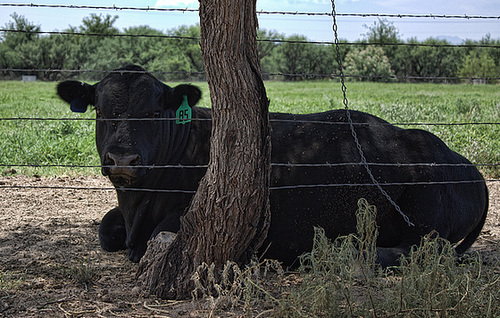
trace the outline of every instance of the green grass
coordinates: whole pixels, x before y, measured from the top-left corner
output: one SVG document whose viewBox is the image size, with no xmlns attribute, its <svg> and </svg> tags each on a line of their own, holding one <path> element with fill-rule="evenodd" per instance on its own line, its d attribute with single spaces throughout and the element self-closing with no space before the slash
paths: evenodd
<svg viewBox="0 0 500 318">
<path fill-rule="evenodd" d="M 350 109 L 363 111 L 376 115 L 392 123 L 451 123 L 474 122 L 500 122 L 500 90 L 498 85 L 457 85 L 435 84 L 371 83 L 347 82 L 347 95 Z M 90 121 L 4 121 L 0 122 L 0 165 L 0 171 L 7 171 L 7 164 L 50 165 L 99 165 L 94 138 L 94 123 Z M 68 106 L 57 98 L 55 91 L 56 83 L 42 82 L 28 83 L 4 81 L 0 83 L 0 118 L 18 117 L 37 118 L 91 118 L 95 115 L 90 111 L 85 114 L 75 114 L 70 111 Z M 306 113 L 324 111 L 335 108 L 343 108 L 340 83 L 328 81 L 314 81 L 310 82 L 265 82 L 272 112 Z M 475 163 L 500 163 L 500 125 L 481 125 L 447 126 L 425 125 L 414 127 L 428 130 L 439 136 L 454 150 L 462 154 Z M 20 174 L 99 174 L 99 168 L 84 168 L 80 169 L 59 167 L 49 168 L 30 168 L 12 166 Z M 203 90 L 203 98 L 199 105 L 208 107 L 210 102 L 207 83 L 196 83 Z M 499 168 L 482 168 L 483 172 L 489 176 L 496 177 L 500 176 Z"/>
<path fill-rule="evenodd" d="M 31 165 L 99 165 L 96 154 L 94 138 L 94 123 L 90 121 L 58 121 L 18 120 L 8 121 L 2 120 L 0 124 L 0 164 L 5 165 L 11 164 L 18 165 L 26 164 Z M 55 94 L 55 83 L 38 82 L 34 83 L 10 82 L 0 82 L 0 118 L 92 118 L 93 114 L 89 112 L 84 115 L 73 114 L 69 109 Z M 28 168 L 12 166 L 16 171 L 23 174 L 64 174 L 97 173 L 97 169 L 90 169 L 80 170 L 72 168 Z M 7 170 L 6 166 L 0 168 Z"/>
</svg>

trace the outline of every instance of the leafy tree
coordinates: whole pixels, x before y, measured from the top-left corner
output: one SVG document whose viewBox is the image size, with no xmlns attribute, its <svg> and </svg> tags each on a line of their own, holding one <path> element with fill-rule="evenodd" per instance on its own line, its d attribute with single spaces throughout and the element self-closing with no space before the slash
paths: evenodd
<svg viewBox="0 0 500 318">
<path fill-rule="evenodd" d="M 89 17 L 85 17 L 82 21 L 83 25 L 79 27 L 80 31 L 86 34 L 113 35 L 119 33 L 118 29 L 113 26 L 119 16 L 113 16 L 107 15 L 105 16 L 92 13 Z"/>
<path fill-rule="evenodd" d="M 83 19 L 81 27 L 70 27 L 66 32 L 77 32 L 91 35 L 93 36 L 69 36 L 65 39 L 70 42 L 71 49 L 70 53 L 70 57 L 67 61 L 66 68 L 79 70 L 94 69 L 105 62 L 117 59 L 116 57 L 102 56 L 103 47 L 111 45 L 113 38 L 99 35 L 111 35 L 118 34 L 119 30 L 112 25 L 118 20 L 118 16 L 113 17 L 109 15 L 104 16 L 95 14 L 91 14 L 90 16 Z M 89 73 L 84 76 L 88 79 L 97 79 L 102 76 L 94 73 Z"/>
<path fill-rule="evenodd" d="M 271 56 L 276 49 L 285 38 L 283 34 L 271 30 L 259 29 L 257 33 L 257 39 L 259 40 L 257 43 L 258 47 L 259 59 L 261 60 L 267 57 Z"/>
<path fill-rule="evenodd" d="M 292 43 L 288 42 L 280 45 L 279 55 L 279 70 L 284 73 L 285 80 L 301 80 L 309 78 L 314 78 L 314 76 L 306 74 L 333 74 L 334 52 L 329 45 L 312 45 L 305 43 Z M 296 41 L 298 42 L 307 41 L 307 38 L 303 36 L 291 36 L 286 39 L 288 41 Z"/>
<path fill-rule="evenodd" d="M 193 26 L 189 27 L 183 26 L 169 31 L 167 35 L 178 37 L 190 37 L 194 40 L 187 40 L 167 38 L 164 32 L 146 26 L 139 26 L 125 29 L 123 34 L 131 36 L 111 38 L 100 45 L 94 55 L 99 56 L 92 67 L 95 69 L 113 69 L 126 64 L 138 64 L 151 71 L 155 71 L 159 72 L 157 76 L 164 80 L 183 80 L 194 77 L 189 75 L 185 72 L 199 72 L 203 71 L 203 63 L 201 60 L 201 52 L 198 43 L 197 38 L 199 38 L 199 26 Z"/>
<path fill-rule="evenodd" d="M 398 75 L 414 77 L 424 77 L 428 78 L 437 77 L 452 77 L 456 76 L 458 67 L 460 63 L 462 54 L 461 51 L 453 47 L 442 47 L 451 44 L 445 40 L 441 40 L 430 38 L 422 42 L 412 39 L 407 42 L 410 44 L 424 44 L 428 46 L 407 46 L 399 50 L 400 55 L 399 62 L 399 68 L 396 74 Z M 428 81 L 428 79 L 414 79 L 414 81 Z M 443 79 L 435 79 L 435 81 L 443 81 Z"/>
<path fill-rule="evenodd" d="M 16 32 L 1 32 L 0 37 L 0 68 L 39 69 L 108 70 L 127 64 L 138 64 L 150 70 L 166 72 L 157 76 L 165 80 L 204 79 L 204 75 L 197 74 L 204 71 L 199 43 L 200 33 L 200 25 L 182 26 L 164 32 L 145 26 L 131 27 L 121 31 L 114 26 L 118 16 L 92 14 L 84 18 L 80 26 L 70 26 L 66 32 L 88 34 L 88 36 L 76 35 L 40 35 L 40 26 L 34 24 L 22 16 L 14 13 L 11 20 L 3 27 Z M 453 77 L 457 76 L 472 77 L 499 77 L 500 51 L 496 47 L 500 45 L 500 39 L 494 39 L 488 34 L 478 41 L 466 39 L 465 44 L 471 46 L 466 48 L 441 47 L 449 42 L 430 38 L 422 42 L 412 38 L 406 42 L 415 46 L 389 45 L 382 46 L 383 54 L 389 61 L 391 67 L 384 70 L 385 60 L 378 71 L 380 75 L 395 74 L 402 77 Z M 336 49 L 332 46 L 301 43 L 284 43 L 283 40 L 294 41 L 307 41 L 306 37 L 297 35 L 288 37 L 275 31 L 258 30 L 258 37 L 258 51 L 263 73 L 286 73 L 285 80 L 295 80 L 312 79 L 318 77 L 305 75 L 299 76 L 290 74 L 329 74 L 336 73 L 338 69 Z M 367 29 L 362 42 L 367 43 L 397 44 L 402 42 L 397 28 L 390 22 L 384 19 L 379 19 L 371 25 L 363 26 Z M 342 44 L 341 40 L 340 51 L 343 62 L 350 53 L 349 70 L 359 75 L 368 70 L 361 71 L 369 61 L 359 60 L 359 68 L 353 65 L 356 56 L 364 54 L 361 49 Z M 99 73 L 64 73 L 34 71 L 30 73 L 44 79 L 51 80 L 74 76 L 83 77 L 89 80 L 97 80 L 103 76 Z M 19 75 L 12 72 L 3 71 L 0 76 L 7 78 Z M 135 37 L 112 37 L 118 34 L 132 35 Z M 478 48 L 473 45 L 491 46 Z M 478 69 L 489 69 L 489 71 L 477 71 Z M 165 35 L 176 38 L 166 38 Z M 425 47 L 418 44 L 428 44 Z M 187 40 L 180 37 L 192 38 Z M 475 76 L 472 69 L 476 70 Z"/>
<path fill-rule="evenodd" d="M 12 68 L 33 68 L 33 62 L 24 54 L 19 54 L 20 51 L 25 53 L 36 49 L 35 43 L 40 37 L 39 33 L 40 29 L 40 25 L 35 25 L 30 22 L 23 16 L 14 13 L 10 16 L 13 20 L 5 24 L 4 29 L 16 31 L 17 32 L 3 32 L 0 36 L 0 67 L 5 69 Z M 11 76 L 10 72 L 3 72 L 2 76 Z"/>
<path fill-rule="evenodd" d="M 353 50 L 348 53 L 345 61 L 346 65 L 346 74 L 350 75 L 361 76 L 352 78 L 353 80 L 368 81 L 380 81 L 384 82 L 393 81 L 394 72 L 391 69 L 391 65 L 388 58 L 385 56 L 382 48 L 374 46 L 369 46 L 363 49 L 361 48 Z"/>
<path fill-rule="evenodd" d="M 495 64 L 494 60 L 485 49 L 480 51 L 476 50 L 469 53 L 465 58 L 457 74 L 461 77 L 467 77 L 471 78 L 469 81 L 472 81 L 472 78 L 477 78 L 484 79 L 483 81 L 486 82 L 486 78 L 494 77 L 498 76 L 498 68 Z"/>
<path fill-rule="evenodd" d="M 280 47 L 280 55 L 281 59 L 279 63 L 280 66 L 279 71 L 288 74 L 292 74 L 309 73 L 306 69 L 305 62 L 309 57 L 307 52 L 310 48 L 310 46 L 306 44 L 296 43 L 283 43 Z M 307 39 L 303 36 L 292 36 L 286 39 L 289 41 L 304 41 Z M 285 75 L 285 80 L 296 80 L 300 78 L 292 75 Z"/>
<path fill-rule="evenodd" d="M 365 40 L 369 43 L 380 43 L 385 44 L 392 43 L 396 43 L 400 42 L 399 30 L 394 26 L 393 22 L 390 22 L 386 19 L 380 19 L 379 17 L 378 21 L 375 21 L 371 26 L 363 25 L 364 28 L 368 29 L 367 33 L 363 34 Z"/>
<path fill-rule="evenodd" d="M 4 68 L 35 69 L 59 69 L 63 67 L 66 54 L 61 41 L 61 36 L 53 35 L 40 37 L 40 26 L 30 22 L 23 16 L 14 13 L 11 16 L 13 20 L 7 23 L 4 28 L 10 30 L 20 31 L 18 32 L 4 32 L 1 37 L 2 41 L 0 45 L 0 65 Z M 39 78 L 46 79 L 55 79 L 57 75 L 53 72 L 30 72 L 34 75 L 38 75 Z"/>
<path fill-rule="evenodd" d="M 175 49 L 174 54 L 178 56 L 178 61 L 169 63 L 171 71 L 204 72 L 204 66 L 198 39 L 200 38 L 200 25 L 197 24 L 192 26 L 181 26 L 167 32 L 168 35 L 178 37 L 191 38 L 189 39 L 174 39 L 168 40 L 168 45 Z M 185 75 L 179 74 L 174 78 L 179 79 L 186 79 Z"/>
<path fill-rule="evenodd" d="M 35 25 L 28 21 L 24 16 L 14 13 L 10 15 L 13 20 L 5 24 L 4 29 L 12 30 L 18 32 L 2 32 L 0 39 L 2 42 L 2 44 L 14 50 L 17 46 L 31 42 L 39 39 L 40 25 Z"/>
<path fill-rule="evenodd" d="M 365 24 L 363 27 L 367 29 L 367 33 L 363 34 L 363 42 L 373 43 L 388 44 L 393 44 L 402 43 L 399 31 L 394 25 L 394 24 L 386 19 L 380 19 L 379 19 L 369 26 Z M 384 54 L 389 60 L 391 64 L 391 68 L 396 74 L 400 73 L 400 63 L 404 61 L 404 57 L 401 56 L 401 49 L 399 46 L 391 45 L 383 45 L 382 47 Z"/>
<path fill-rule="evenodd" d="M 164 56 L 163 47 L 157 37 L 135 37 L 135 35 L 162 36 L 163 32 L 145 26 L 126 28 L 123 34 L 130 36 L 120 37 L 110 37 L 103 41 L 92 55 L 93 56 L 90 60 L 93 64 L 91 65 L 92 69 L 114 69 L 127 64 L 138 64 L 146 68 L 150 67 L 154 60 Z"/>
<path fill-rule="evenodd" d="M 463 59 L 474 51 L 478 51 L 474 54 L 481 55 L 483 51 L 486 51 L 490 57 L 494 60 L 495 65 L 500 66 L 500 50 L 494 47 L 490 48 L 484 47 L 479 48 L 471 47 L 464 48 L 465 52 Z M 466 40 L 464 44 L 471 46 L 477 45 L 490 46 L 500 46 L 500 39 L 492 39 L 490 34 L 486 34 L 482 39 L 478 41 L 472 40 Z"/>
<path fill-rule="evenodd" d="M 257 33 L 257 38 L 259 41 L 257 42 L 259 57 L 261 65 L 262 71 L 264 73 L 264 77 L 268 79 L 272 77 L 265 74 L 276 73 L 280 72 L 280 68 L 279 65 L 281 60 L 279 51 L 285 36 L 275 31 L 270 31 L 263 29 L 259 29 Z"/>
</svg>

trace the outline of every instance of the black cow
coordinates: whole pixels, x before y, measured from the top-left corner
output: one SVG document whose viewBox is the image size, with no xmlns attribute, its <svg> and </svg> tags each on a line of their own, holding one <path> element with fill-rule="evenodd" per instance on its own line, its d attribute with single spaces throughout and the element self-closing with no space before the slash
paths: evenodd
<svg viewBox="0 0 500 318">
<path fill-rule="evenodd" d="M 422 236 L 434 230 L 453 243 L 462 241 L 455 249 L 460 254 L 470 247 L 479 234 L 486 218 L 488 203 L 487 187 L 480 173 L 469 161 L 451 150 L 437 137 L 427 131 L 399 128 L 369 114 L 351 111 L 357 134 L 368 162 L 382 164 L 370 166 L 374 176 L 415 226 L 409 226 L 395 208 L 372 183 L 365 168 L 358 164 L 336 164 L 359 162 L 360 157 L 343 109 L 303 115 L 272 113 L 272 162 L 285 165 L 273 165 L 271 181 L 271 225 L 262 249 L 266 249 L 265 257 L 278 259 L 286 265 L 292 264 L 299 255 L 312 249 L 313 227 L 320 225 L 331 238 L 354 232 L 356 227 L 355 214 L 358 199 L 363 197 L 378 208 L 377 223 L 380 229 L 377 244 L 378 262 L 385 266 L 394 264 L 400 254 L 408 251 L 410 246 L 419 243 Z M 119 206 L 105 215 L 98 230 L 102 249 L 109 251 L 128 249 L 128 258 L 137 263 L 145 252 L 148 240 L 162 231 L 178 232 L 180 218 L 188 207 L 200 180 L 205 172 L 205 168 L 155 168 L 151 166 L 175 165 L 190 166 L 207 165 L 209 158 L 209 147 L 211 131 L 211 110 L 197 107 L 192 108 L 193 121 L 182 124 L 172 120 L 186 95 L 189 106 L 194 106 L 202 96 L 200 90 L 192 85 L 167 86 L 138 66 L 128 66 L 110 74 L 94 85 L 73 81 L 61 82 L 57 89 L 59 96 L 71 105 L 73 111 L 84 112 L 88 105 L 94 105 L 96 112 L 96 143 L 103 167 L 101 172 L 110 178 L 116 188 Z M 330 185 L 326 186 L 282 188 L 290 185 Z M 142 191 L 130 191 L 132 188 L 164 190 L 160 192 Z M 323 164 L 318 166 L 296 165 L 298 164 Z M 434 167 L 418 163 L 436 163 Z M 117 120 L 136 118 L 144 120 Z M 389 163 L 400 165 L 382 165 Z"/>
</svg>

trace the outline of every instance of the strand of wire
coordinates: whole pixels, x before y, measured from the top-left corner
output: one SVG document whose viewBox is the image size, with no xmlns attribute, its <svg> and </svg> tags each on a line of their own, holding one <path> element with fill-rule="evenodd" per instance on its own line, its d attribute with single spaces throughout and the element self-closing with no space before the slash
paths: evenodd
<svg viewBox="0 0 500 318">
<path fill-rule="evenodd" d="M 25 68 L 0 68 L 0 72 L 33 72 L 56 73 L 83 73 L 81 74 L 90 73 L 95 73 L 110 74 L 115 73 L 119 74 L 132 73 L 147 74 L 172 75 L 176 75 L 180 74 L 185 75 L 204 75 L 206 72 L 198 71 L 150 71 L 128 70 L 99 70 L 77 69 L 54 69 L 32 68 L 27 69 Z"/>
<path fill-rule="evenodd" d="M 22 7 L 45 8 L 60 8 L 69 9 L 102 10 L 127 11 L 144 11 L 175 12 L 180 12 L 184 13 L 189 12 L 198 12 L 198 9 L 186 8 L 167 8 L 149 7 L 151 6 L 143 7 L 137 7 L 115 6 L 117 5 L 109 6 L 85 5 L 74 5 L 52 4 L 37 4 L 31 3 L 27 4 L 5 3 L 0 3 L 0 6 L 7 7 Z"/>
<path fill-rule="evenodd" d="M 6 117 L 4 118 L 0 118 L 0 121 L 52 121 L 85 121 L 90 122 L 99 121 L 106 122 L 129 121 L 174 121 L 182 119 L 180 118 L 101 118 L 52 118 L 30 117 Z M 450 123 L 428 122 L 400 122 L 390 123 L 386 122 L 376 123 L 361 123 L 357 122 L 351 124 L 355 126 L 476 126 L 480 125 L 487 126 L 496 126 L 500 125 L 500 122 L 458 122 Z M 297 119 L 270 119 L 271 122 L 292 123 L 298 124 L 302 123 L 313 124 L 336 125 L 351 125 L 347 122 L 318 121 Z M 191 121 L 211 121 L 211 118 L 192 118 Z"/>
<path fill-rule="evenodd" d="M 171 118 L 77 118 L 63 117 L 59 118 L 43 117 L 5 117 L 0 119 L 0 121 L 87 121 L 91 122 L 98 121 L 106 122 L 129 121 L 174 121 L 182 119 L 173 117 Z M 387 123 L 389 122 L 381 123 L 365 123 L 357 122 L 352 125 L 369 126 L 391 126 L 395 125 L 400 126 L 454 126 L 477 125 L 500 125 L 500 122 L 465 122 L 449 123 L 427 122 L 415 122 Z M 298 123 L 323 124 L 332 125 L 348 125 L 350 124 L 347 122 L 318 121 L 297 119 L 270 119 L 271 122 Z M 211 121 L 211 118 L 192 118 L 191 121 Z"/>
<path fill-rule="evenodd" d="M 351 116 L 348 104 L 347 93 L 347 88 L 344 81 L 343 72 L 342 60 L 339 45 L 338 28 L 336 18 L 335 1 L 331 0 L 332 8 L 333 29 L 336 52 L 337 52 L 337 59 L 343 95 L 343 102 L 345 107 L 346 113 L 347 118 L 350 125 L 352 135 L 360 156 L 361 162 L 363 165 L 372 182 L 403 218 L 406 223 L 410 226 L 414 226 L 414 225 L 406 214 L 404 214 L 399 206 L 383 188 L 374 176 L 370 168 L 364 155 L 364 153 L 356 133 Z"/>
<path fill-rule="evenodd" d="M 448 76 L 415 76 L 393 75 L 363 75 L 345 74 L 344 77 L 346 78 L 361 79 L 382 79 L 405 80 L 418 80 L 441 81 L 448 81 L 471 80 L 469 81 L 478 80 L 487 80 L 487 81 L 500 79 L 500 77 L 470 77 Z M 277 73 L 263 73 L 263 75 L 270 76 L 283 76 L 288 77 L 311 78 L 317 78 L 336 79 L 340 77 L 340 75 L 335 73 L 326 74 L 310 73 L 285 73 L 279 72 Z"/>
<path fill-rule="evenodd" d="M 500 45 L 478 44 L 454 44 L 410 43 L 403 42 L 397 43 L 371 42 L 341 42 L 337 43 L 328 41 L 289 40 L 283 39 L 257 39 L 258 42 L 288 43 L 291 44 L 309 44 L 332 45 L 361 46 L 399 46 L 422 47 L 469 48 L 500 48 Z M 180 36 L 160 34 L 131 34 L 117 33 L 111 34 L 93 33 L 62 31 L 42 31 L 20 30 L 0 28 L 0 32 L 23 33 L 38 34 L 61 35 L 81 36 L 104 37 L 121 37 L 136 38 L 140 37 L 147 38 L 155 38 L 181 40 L 193 40 L 200 41 L 199 37 Z"/>
<path fill-rule="evenodd" d="M 100 73 L 104 74 L 119 73 L 148 73 L 162 75 L 185 75 L 189 77 L 194 75 L 199 76 L 204 76 L 206 72 L 198 71 L 137 71 L 97 70 L 80 70 L 58 69 L 40 69 L 32 68 L 28 69 L 10 68 L 0 68 L 0 72 L 8 72 L 27 73 L 32 72 L 55 73 L 78 73 L 82 74 L 91 73 Z M 471 81 L 478 80 L 484 80 L 488 81 L 500 79 L 500 77 L 465 77 L 451 76 L 447 77 L 443 76 L 412 76 L 390 75 L 362 75 L 344 74 L 344 78 L 365 79 L 384 79 L 407 80 L 449 81 L 467 80 Z M 274 73 L 263 73 L 264 76 L 281 76 L 288 77 L 311 78 L 319 78 L 338 79 L 341 75 L 334 73 L 325 74 L 313 73 L 290 73 L 276 72 Z"/>
<path fill-rule="evenodd" d="M 157 169 L 206 169 L 209 165 L 184 165 L 180 164 L 170 165 L 136 165 L 132 166 L 124 165 L 118 165 L 114 166 L 106 165 L 89 165 L 67 164 L 8 164 L 0 164 L 0 167 L 7 168 L 9 167 L 40 168 L 108 168 L 112 167 L 119 168 L 134 168 Z M 394 167 L 398 168 L 407 167 L 447 167 L 456 168 L 479 167 L 500 167 L 500 163 L 460 163 L 456 164 L 450 163 L 393 163 L 367 162 L 366 164 L 370 166 L 387 167 Z M 344 167 L 364 166 L 366 163 L 358 162 L 343 162 L 341 163 L 272 163 L 271 165 L 274 167 L 290 168 L 315 167 L 327 168 Z"/>
<path fill-rule="evenodd" d="M 172 193 L 195 194 L 196 190 L 161 189 L 140 188 L 126 187 L 83 187 L 61 186 L 44 186 L 22 185 L 0 185 L 0 189 L 43 189 L 66 190 L 76 190 L 99 191 L 110 191 L 115 190 L 119 191 L 142 192 Z M 500 182 L 500 179 L 480 179 L 476 180 L 463 180 L 447 181 L 397 182 L 384 183 L 384 186 L 435 186 L 453 184 L 465 184 L 489 182 Z M 343 187 L 362 187 L 377 186 L 372 183 L 340 183 L 338 184 L 308 184 L 270 187 L 270 191 L 289 190 L 299 189 L 320 188 Z"/>
<path fill-rule="evenodd" d="M 151 6 L 144 7 L 110 6 L 80 5 L 46 4 L 39 4 L 31 3 L 27 4 L 9 3 L 0 3 L 0 6 L 7 7 L 24 7 L 47 8 L 85 9 L 100 10 L 127 11 L 141 11 L 176 12 L 180 12 L 184 13 L 189 12 L 198 12 L 198 9 L 190 8 L 169 8 L 149 7 Z M 348 17 L 372 17 L 395 18 L 425 18 L 438 19 L 442 18 L 449 19 L 500 19 L 500 16 L 472 15 L 462 14 L 464 15 L 438 14 L 397 14 L 375 13 L 338 13 L 337 16 Z M 332 16 L 332 12 L 311 12 L 289 11 L 273 11 L 259 10 L 256 14 L 267 15 L 282 15 L 305 16 Z"/>
</svg>

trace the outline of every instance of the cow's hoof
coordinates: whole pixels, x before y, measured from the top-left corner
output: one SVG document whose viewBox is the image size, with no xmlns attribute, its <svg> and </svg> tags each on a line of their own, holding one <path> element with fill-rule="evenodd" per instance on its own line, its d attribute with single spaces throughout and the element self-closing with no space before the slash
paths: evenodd
<svg viewBox="0 0 500 318">
<path fill-rule="evenodd" d="M 99 238 L 101 247 L 106 251 L 110 252 L 114 252 L 127 249 L 126 243 L 126 235 L 125 222 L 121 213 L 120 209 L 117 207 L 108 212 L 103 218 L 100 225 L 99 230 Z"/>
</svg>

